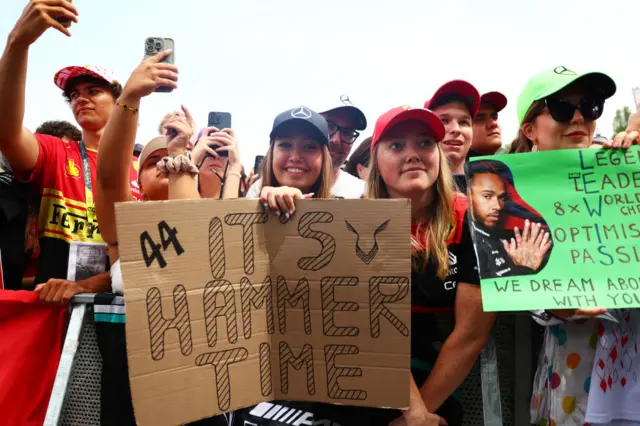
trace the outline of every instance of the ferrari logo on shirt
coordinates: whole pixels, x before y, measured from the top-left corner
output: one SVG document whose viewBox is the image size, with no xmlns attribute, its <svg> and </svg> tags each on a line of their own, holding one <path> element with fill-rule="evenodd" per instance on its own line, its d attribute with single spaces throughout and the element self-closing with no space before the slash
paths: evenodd
<svg viewBox="0 0 640 426">
<path fill-rule="evenodd" d="M 80 177 L 80 170 L 73 160 L 69 159 L 65 164 L 65 172 L 66 176 L 73 178 L 77 178 L 76 179 Z"/>
</svg>

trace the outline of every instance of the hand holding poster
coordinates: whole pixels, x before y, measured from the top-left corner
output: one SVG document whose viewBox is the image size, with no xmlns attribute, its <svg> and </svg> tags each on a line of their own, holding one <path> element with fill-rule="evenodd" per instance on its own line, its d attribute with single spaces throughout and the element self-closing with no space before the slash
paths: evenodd
<svg viewBox="0 0 640 426">
<path fill-rule="evenodd" d="M 141 425 L 181 424 L 273 399 L 300 400 L 356 405 L 398 408 L 408 407 L 410 375 L 410 206 L 406 200 L 315 200 L 297 202 L 295 215 L 286 224 L 253 201 L 182 200 L 170 202 L 117 204 L 116 210 L 127 314 L 126 333 L 132 396 L 137 421 Z"/>
<path fill-rule="evenodd" d="M 626 151 L 597 149 L 569 150 L 507 155 L 480 158 L 466 164 L 465 170 L 468 181 L 472 235 L 478 256 L 484 309 L 488 311 L 508 311 L 542 309 L 570 309 L 594 307 L 615 308 L 640 307 L 640 151 L 637 146 Z"/>
</svg>

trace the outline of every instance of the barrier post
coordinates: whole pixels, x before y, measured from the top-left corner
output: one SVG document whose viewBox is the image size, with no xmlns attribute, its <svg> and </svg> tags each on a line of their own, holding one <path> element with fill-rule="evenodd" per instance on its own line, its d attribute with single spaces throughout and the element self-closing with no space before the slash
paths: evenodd
<svg viewBox="0 0 640 426">
<path fill-rule="evenodd" d="M 94 295 L 87 294 L 75 296 L 72 300 L 71 305 L 71 315 L 58 368 L 44 422 L 44 426 L 59 426 L 61 419 L 62 411 L 65 402 L 76 355 L 82 336 L 87 319 L 88 307 L 87 303 L 92 303 Z"/>
</svg>

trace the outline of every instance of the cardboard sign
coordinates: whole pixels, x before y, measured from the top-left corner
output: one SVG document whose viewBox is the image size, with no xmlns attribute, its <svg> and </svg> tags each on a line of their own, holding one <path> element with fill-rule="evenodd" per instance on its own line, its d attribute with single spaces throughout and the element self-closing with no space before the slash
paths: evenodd
<svg viewBox="0 0 640 426">
<path fill-rule="evenodd" d="M 484 309 L 488 311 L 507 311 L 541 309 L 572 309 L 593 307 L 616 308 L 640 307 L 640 151 L 637 146 L 627 150 L 585 149 L 504 155 L 480 158 L 467 164 L 465 169 L 468 180 L 472 235 L 478 256 Z M 522 231 L 526 220 L 540 225 L 541 232 L 547 233 L 550 244 L 548 249 L 540 249 L 541 240 L 529 247 L 526 242 L 512 242 L 515 227 Z M 509 248 L 514 244 L 522 250 L 506 249 L 504 240 Z"/>
<path fill-rule="evenodd" d="M 410 375 L 410 203 L 405 200 L 311 200 L 297 202 L 295 215 L 286 223 L 254 201 L 185 200 L 166 202 L 123 203 L 116 206 L 118 233 L 126 302 L 126 329 L 129 370 L 136 419 L 140 425 L 182 424 L 273 399 L 314 401 L 339 404 L 398 408 L 408 407 Z"/>
</svg>

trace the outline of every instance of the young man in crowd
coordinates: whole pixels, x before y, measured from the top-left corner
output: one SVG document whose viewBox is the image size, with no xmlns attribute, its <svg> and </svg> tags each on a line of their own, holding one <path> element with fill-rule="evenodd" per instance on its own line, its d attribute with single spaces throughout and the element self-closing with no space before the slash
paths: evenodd
<svg viewBox="0 0 640 426">
<path fill-rule="evenodd" d="M 99 232 L 93 197 L 95 183 L 97 150 L 103 130 L 113 107 L 128 108 L 117 101 L 122 89 L 106 69 L 93 66 L 64 68 L 55 75 L 54 81 L 69 103 L 77 124 L 82 128 L 82 139 L 77 143 L 68 143 L 56 137 L 32 133 L 23 126 L 27 62 L 30 46 L 38 40 L 47 29 L 53 28 L 70 37 L 68 29 L 58 21 L 64 18 L 77 23 L 77 11 L 73 3 L 63 0 L 32 0 L 27 5 L 10 34 L 0 61 L 0 124 L 3 130 L 0 136 L 0 150 L 11 166 L 16 179 L 33 184 L 42 195 L 41 210 L 38 231 L 40 238 L 40 258 L 35 284 L 43 302 L 66 303 L 77 293 L 109 291 L 110 287 L 109 273 L 105 271 L 107 263 L 106 247 Z M 136 181 L 136 171 L 131 167 L 131 181 Z M 137 195 L 137 187 L 131 190 Z"/>
<path fill-rule="evenodd" d="M 502 141 L 501 128 L 498 122 L 498 114 L 507 106 L 507 98 L 501 92 L 489 92 L 482 95 L 480 99 L 480 107 L 476 115 L 473 120 L 473 139 L 471 147 L 468 153 L 467 158 L 479 156 L 494 155 L 502 145 Z"/>
<path fill-rule="evenodd" d="M 447 158 L 457 186 L 462 192 L 466 194 L 466 181 L 464 173 L 464 165 L 472 143 L 473 135 L 473 121 L 479 109 L 480 96 L 476 88 L 471 84 L 462 80 L 452 80 L 441 86 L 429 100 L 425 102 L 424 107 L 436 113 L 445 126 L 446 133 L 444 139 L 440 142 L 440 146 Z"/>
<path fill-rule="evenodd" d="M 332 191 L 334 196 L 344 198 L 360 198 L 364 193 L 364 182 L 341 169 L 348 157 L 350 153 L 354 143 L 359 135 L 359 131 L 365 130 L 367 125 L 365 116 L 361 110 L 351 104 L 346 96 L 341 97 L 342 105 L 330 108 L 320 113 L 328 122 L 330 142 L 329 149 L 331 155 L 334 175 Z"/>
<path fill-rule="evenodd" d="M 48 121 L 41 124 L 36 130 L 36 134 L 48 135 L 56 137 L 66 142 L 79 141 L 82 139 L 82 133 L 76 126 L 66 121 Z"/>
</svg>

